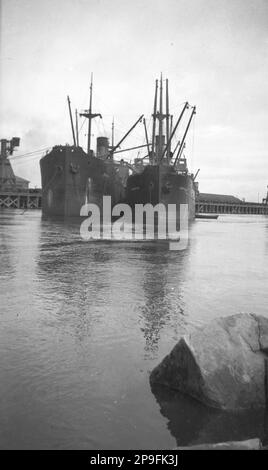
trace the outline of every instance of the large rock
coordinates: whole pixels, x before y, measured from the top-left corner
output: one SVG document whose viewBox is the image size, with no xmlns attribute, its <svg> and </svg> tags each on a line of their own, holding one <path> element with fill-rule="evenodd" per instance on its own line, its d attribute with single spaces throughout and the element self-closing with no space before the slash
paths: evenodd
<svg viewBox="0 0 268 470">
<path fill-rule="evenodd" d="M 182 337 L 167 357 L 152 371 L 150 379 L 152 384 L 158 383 L 187 394 L 209 406 L 228 410 L 256 408 L 264 408 L 266 404 L 267 375 L 266 370 L 266 353 L 268 349 L 268 318 L 251 314 L 240 314 L 214 320 L 208 324 L 194 328 L 186 335 Z"/>
<path fill-rule="evenodd" d="M 232 441 L 238 441 L 251 440 L 257 436 L 264 442 L 268 444 L 268 417 L 265 409 L 262 408 L 258 409 L 234 410 L 232 411 L 208 407 L 193 398 L 162 385 L 156 384 L 151 384 L 151 390 L 159 407 L 159 411 L 164 418 L 167 427 L 170 433 L 175 440 L 177 446 L 186 446 L 201 445 L 205 443 L 211 444 Z"/>
</svg>

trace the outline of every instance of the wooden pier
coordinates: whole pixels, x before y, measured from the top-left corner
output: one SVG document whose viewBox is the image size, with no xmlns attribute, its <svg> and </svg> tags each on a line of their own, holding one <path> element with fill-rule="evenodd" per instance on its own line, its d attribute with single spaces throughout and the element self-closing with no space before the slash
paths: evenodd
<svg viewBox="0 0 268 470">
<path fill-rule="evenodd" d="M 0 193 L 0 208 L 17 209 L 41 209 L 41 205 L 42 195 L 41 189 L 29 189 L 27 190 L 15 190 L 11 191 L 11 190 L 7 191 L 1 190 Z"/>
<path fill-rule="evenodd" d="M 260 203 L 249 202 L 241 201 L 231 196 L 226 199 L 223 197 L 221 201 L 220 198 L 215 198 L 218 200 L 213 200 L 213 196 L 210 201 L 207 194 L 203 199 L 201 193 L 196 200 L 196 213 L 206 213 L 229 214 L 252 215 L 268 215 L 268 205 L 266 202 Z"/>
<path fill-rule="evenodd" d="M 259 215 L 268 215 L 268 203 L 263 203 L 246 202 L 242 201 L 238 202 L 209 201 L 206 199 L 202 200 L 202 196 L 198 196 L 196 203 L 196 214 L 224 214 Z M 42 189 L 27 189 L 29 190 L 0 191 L 0 208 L 29 209 L 42 209 Z"/>
</svg>

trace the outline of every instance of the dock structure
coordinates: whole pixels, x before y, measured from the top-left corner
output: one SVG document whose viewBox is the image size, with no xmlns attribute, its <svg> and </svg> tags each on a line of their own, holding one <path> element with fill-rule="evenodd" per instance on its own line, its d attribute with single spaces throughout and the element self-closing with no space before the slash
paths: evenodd
<svg viewBox="0 0 268 470">
<path fill-rule="evenodd" d="M 199 194 L 196 199 L 196 213 L 205 213 L 230 214 L 234 214 L 261 215 L 268 215 L 268 202 L 267 197 L 263 199 L 262 203 L 248 202 L 239 199 L 233 196 L 216 194 L 200 193 Z"/>
<path fill-rule="evenodd" d="M 29 181 L 15 175 L 9 158 L 8 157 L 13 154 L 14 149 L 20 145 L 20 139 L 14 136 L 11 140 L 3 139 L 0 140 L 1 147 L 0 158 L 0 209 L 6 208 L 9 209 L 42 209 L 42 189 L 29 189 Z M 198 193 L 196 199 L 195 210 L 196 214 L 229 214 L 268 215 L 268 185 L 266 197 L 262 199 L 262 203 L 247 202 L 233 196 L 227 195 L 203 193 Z"/>
<path fill-rule="evenodd" d="M 204 198 L 201 192 L 196 200 L 196 214 L 235 214 L 258 215 L 268 215 L 268 204 L 265 200 L 261 203 L 247 202 L 238 200 L 239 202 L 235 201 L 236 197 L 228 196 L 233 199 L 227 200 L 215 200 L 215 197 L 208 198 L 207 196 L 216 196 L 207 194 Z M 0 187 L 0 208 L 29 209 L 42 209 L 42 191 L 40 188 L 36 189 L 32 189 L 2 190 Z"/>
<path fill-rule="evenodd" d="M 0 144 L 1 144 L 0 163 L 0 208 L 15 209 L 41 209 L 41 189 L 29 189 L 29 181 L 15 175 L 9 158 L 8 157 L 13 154 L 14 149 L 19 146 L 21 140 L 17 137 L 13 137 L 11 140 L 1 139 Z"/>
<path fill-rule="evenodd" d="M 41 189 L 34 189 L 20 190 L 16 189 L 9 191 L 0 189 L 0 208 L 17 209 L 41 209 L 42 193 Z"/>
</svg>

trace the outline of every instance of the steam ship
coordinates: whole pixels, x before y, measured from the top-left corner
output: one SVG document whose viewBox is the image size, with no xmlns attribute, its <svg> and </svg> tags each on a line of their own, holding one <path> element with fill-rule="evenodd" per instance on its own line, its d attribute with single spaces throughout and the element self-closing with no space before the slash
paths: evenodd
<svg viewBox="0 0 268 470">
<path fill-rule="evenodd" d="M 153 119 L 152 140 L 149 144 L 145 120 L 144 122 L 148 151 L 146 156 L 142 159 L 137 159 L 134 166 L 135 170 L 128 179 L 126 191 L 126 202 L 133 207 L 137 204 L 143 204 L 150 203 L 154 206 L 160 203 L 165 205 L 172 204 L 176 204 L 176 212 L 177 220 L 179 217 L 181 204 L 188 204 L 188 220 L 193 220 L 195 217 L 195 197 L 198 190 L 198 186 L 195 180 L 198 172 L 194 175 L 189 172 L 187 166 L 187 160 L 183 154 L 185 146 L 185 140 L 193 118 L 196 112 L 195 106 L 192 107 L 186 102 L 173 129 L 172 118 L 169 112 L 169 99 L 168 80 L 166 80 L 165 97 L 164 95 L 162 74 L 160 80 L 156 80 L 155 89 Z M 190 108 L 190 115 L 181 140 L 174 145 L 175 135 L 184 114 Z M 163 110 L 163 98 L 165 98 L 165 110 Z"/>
<path fill-rule="evenodd" d="M 97 155 L 94 155 L 92 151 L 88 156 L 81 147 L 73 146 L 56 146 L 46 155 L 40 161 L 42 185 L 42 211 L 44 215 L 53 216 L 74 217 L 79 216 L 82 206 L 87 203 L 96 203 L 101 209 L 102 205 L 102 199 L 104 195 L 110 195 L 113 205 L 117 203 L 122 197 L 122 193 L 124 189 L 116 170 L 116 166 L 112 159 L 106 159 L 100 153 L 100 149 L 104 149 L 105 155 L 108 154 L 108 139 L 100 136 L 97 140 Z"/>
<path fill-rule="evenodd" d="M 48 216 L 75 217 L 79 216 L 82 206 L 87 203 L 95 203 L 102 210 L 103 196 L 107 195 L 111 196 L 111 203 L 112 207 L 124 198 L 125 194 L 126 179 L 121 177 L 124 172 L 120 167 L 120 162 L 114 161 L 114 154 L 125 139 L 141 120 L 142 115 L 119 142 L 115 146 L 112 138 L 112 146 L 109 146 L 109 138 L 101 136 L 97 138 L 96 153 L 91 148 L 91 128 L 92 120 L 102 115 L 92 112 L 92 80 L 91 78 L 89 108 L 79 115 L 88 119 L 88 131 L 87 154 L 79 144 L 78 122 L 76 113 L 76 126 L 74 127 L 71 105 L 69 97 L 68 102 L 73 141 L 73 145 L 55 145 L 51 151 L 41 158 L 40 163 L 42 190 L 42 213 Z"/>
<path fill-rule="evenodd" d="M 152 138 L 149 144 L 146 122 L 142 115 L 115 146 L 113 136 L 111 147 L 107 137 L 97 137 L 96 154 L 91 149 L 91 124 L 93 119 L 102 116 L 92 112 L 92 82 L 91 80 L 89 109 L 80 114 L 88 119 L 88 131 L 87 154 L 79 144 L 78 126 L 76 113 L 76 130 L 74 126 L 69 96 L 68 98 L 69 112 L 73 138 L 73 146 L 56 146 L 40 160 L 42 187 L 42 210 L 45 215 L 72 217 L 79 216 L 82 206 L 86 203 L 96 203 L 101 211 L 104 195 L 110 195 L 112 207 L 121 201 L 133 207 L 137 204 L 143 204 L 150 203 L 154 206 L 160 203 L 166 205 L 175 204 L 178 219 L 181 204 L 187 204 L 189 220 L 193 220 L 195 216 L 195 197 L 197 190 L 196 175 L 189 173 L 186 159 L 184 155 L 185 141 L 196 108 L 191 106 L 186 102 L 174 127 L 172 123 L 172 117 L 169 112 L 168 80 L 166 80 L 165 97 L 165 113 L 163 109 L 163 83 L 162 76 L 160 80 L 156 80 L 154 103 Z M 146 144 L 128 149 L 118 150 L 125 139 L 142 120 L 144 124 Z M 119 162 L 114 159 L 114 153 L 147 147 L 147 155 L 142 158 L 136 158 L 133 165 L 123 159 Z M 191 108 L 189 119 L 181 141 L 174 144 L 175 135 L 184 113 Z"/>
</svg>

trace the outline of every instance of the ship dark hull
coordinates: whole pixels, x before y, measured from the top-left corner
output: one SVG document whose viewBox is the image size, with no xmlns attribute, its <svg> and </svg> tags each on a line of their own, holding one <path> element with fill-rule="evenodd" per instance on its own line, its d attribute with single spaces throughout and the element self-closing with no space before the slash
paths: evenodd
<svg viewBox="0 0 268 470">
<path fill-rule="evenodd" d="M 126 192 L 126 202 L 133 207 L 137 204 L 143 204 L 150 203 L 154 206 L 159 203 L 163 203 L 166 207 L 170 204 L 176 204 L 176 212 L 179 217 L 180 211 L 180 204 L 188 204 L 188 216 L 189 220 L 193 220 L 195 217 L 195 190 L 193 177 L 187 173 L 177 173 L 172 166 L 164 165 L 159 166 L 153 165 L 149 165 L 144 168 L 142 173 L 133 175 L 129 177 Z"/>
<path fill-rule="evenodd" d="M 80 147 L 60 146 L 55 146 L 49 154 L 45 155 L 40 161 L 41 176 L 42 184 L 42 208 L 43 214 L 51 216 L 75 217 L 80 215 L 81 207 L 86 203 L 96 203 L 101 210 L 104 195 L 111 195 L 112 206 L 122 199 L 123 187 L 116 173 L 116 168 L 112 160 L 104 160 L 92 156 L 88 156 Z"/>
</svg>

